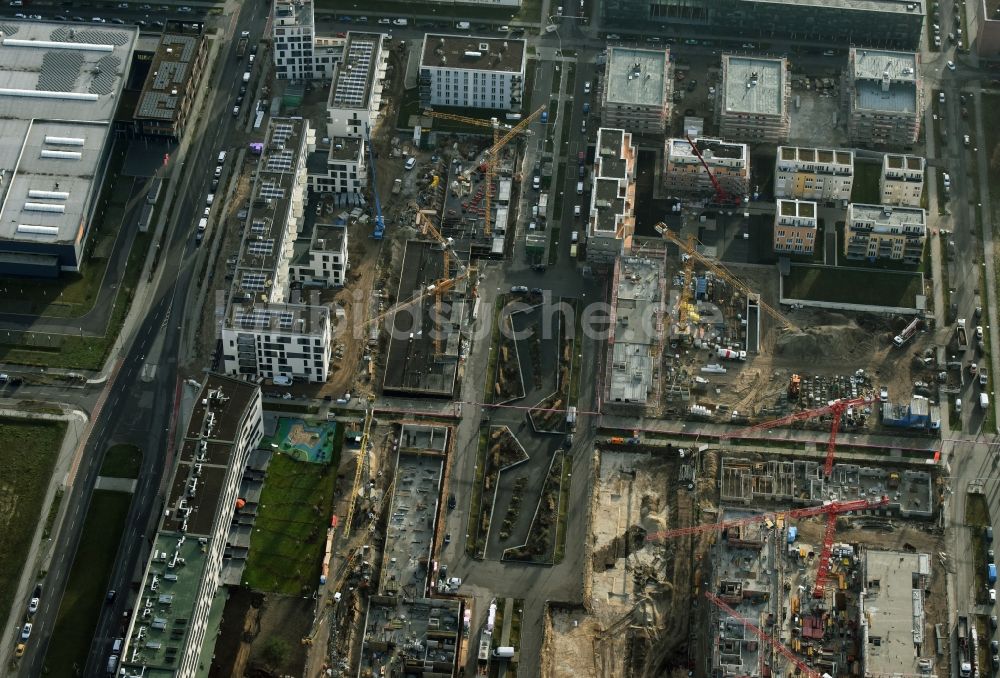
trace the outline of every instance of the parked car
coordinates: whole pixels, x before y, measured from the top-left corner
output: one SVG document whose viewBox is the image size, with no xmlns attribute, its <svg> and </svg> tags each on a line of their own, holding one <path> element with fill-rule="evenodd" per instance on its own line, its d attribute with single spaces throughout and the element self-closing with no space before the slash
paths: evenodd
<svg viewBox="0 0 1000 678">
<path fill-rule="evenodd" d="M 34 625 L 30 622 L 24 624 L 21 630 L 20 635 L 20 639 L 23 641 L 27 641 L 30 637 L 32 630 L 33 626 Z"/>
<path fill-rule="evenodd" d="M 40 603 L 40 599 L 36 597 L 30 599 L 27 610 L 29 615 L 33 615 L 37 612 Z"/>
</svg>

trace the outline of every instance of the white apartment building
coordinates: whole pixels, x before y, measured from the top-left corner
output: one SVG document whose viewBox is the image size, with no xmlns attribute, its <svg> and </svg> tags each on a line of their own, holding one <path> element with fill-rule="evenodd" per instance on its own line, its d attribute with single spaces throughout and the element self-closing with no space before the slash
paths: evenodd
<svg viewBox="0 0 1000 678">
<path fill-rule="evenodd" d="M 841 83 L 847 110 L 848 135 L 852 142 L 866 146 L 910 146 L 918 141 L 925 104 L 920 69 L 920 56 L 914 53 L 858 48 L 850 48 L 848 55 L 847 72 Z"/>
<path fill-rule="evenodd" d="M 812 200 L 819 202 L 829 202 L 850 201 L 853 186 L 854 170 L 854 151 L 784 146 L 779 146 L 776 155 L 774 190 L 775 197 L 779 198 Z"/>
<path fill-rule="evenodd" d="M 308 163 L 309 189 L 316 193 L 334 193 L 349 194 L 349 204 L 360 204 L 359 196 L 368 183 L 367 170 L 367 152 L 363 138 L 339 137 L 330 140 L 329 149 L 321 149 L 309 154 Z"/>
<path fill-rule="evenodd" d="M 924 188 L 925 166 L 925 159 L 919 156 L 892 154 L 885 154 L 883 158 L 882 171 L 880 178 L 880 189 L 881 203 L 885 205 L 920 207 Z"/>
<path fill-rule="evenodd" d="M 295 254 L 290 265 L 290 278 L 294 282 L 325 287 L 340 287 L 344 285 L 348 265 L 347 230 L 344 225 L 314 224 L 309 239 L 296 241 Z"/>
<path fill-rule="evenodd" d="M 329 78 L 337 58 L 337 51 L 326 45 L 327 40 L 317 40 L 315 32 L 314 7 L 311 0 L 274 0 L 272 11 L 272 26 L 273 56 L 275 75 L 278 79 L 303 80 L 322 78 Z"/>
<path fill-rule="evenodd" d="M 521 39 L 492 38 L 469 36 L 427 34 L 424 39 L 419 70 L 419 85 L 421 105 L 425 107 L 444 106 L 516 111 L 521 111 L 525 70 L 526 42 Z"/>
<path fill-rule="evenodd" d="M 630 248 L 635 226 L 634 202 L 635 198 L 635 173 L 636 149 L 632 144 L 632 135 L 620 129 L 602 128 L 598 130 L 593 184 L 590 197 L 587 226 L 586 255 L 588 263 L 596 266 L 613 264 L 616 258 Z"/>
<path fill-rule="evenodd" d="M 901 260 L 905 263 L 916 264 L 921 261 L 926 237 L 926 214 L 922 208 L 897 207 L 851 203 L 848 208 L 844 242 L 844 255 L 849 259 L 867 259 L 871 261 L 879 259 Z"/>
<path fill-rule="evenodd" d="M 264 436 L 260 387 L 247 381 L 209 374 L 196 400 L 177 456 L 178 460 L 138 596 L 129 617 L 125 643 L 118 656 L 118 670 L 109 672 L 127 678 L 158 676 L 165 678 L 190 678 L 200 674 L 204 639 L 217 633 L 218 628 L 209 628 L 209 615 L 219 587 L 228 532 L 234 518 L 241 478 L 250 454 Z"/>
<path fill-rule="evenodd" d="M 302 303 L 300 292 L 291 288 L 291 266 L 296 254 L 296 241 L 302 233 L 305 218 L 307 175 L 306 155 L 315 145 L 314 133 L 307 120 L 299 118 L 273 118 L 269 121 L 265 144 L 252 190 L 252 199 L 241 244 L 228 306 L 223 318 L 221 332 L 224 371 L 228 374 L 273 378 L 277 375 L 321 383 L 329 376 L 331 331 L 329 311 L 325 305 Z"/>
<path fill-rule="evenodd" d="M 775 252 L 797 254 L 813 254 L 817 235 L 818 220 L 817 215 L 817 203 L 810 201 L 779 199 L 776 203 L 776 208 L 774 225 L 773 248 Z"/>
<path fill-rule="evenodd" d="M 728 193 L 741 198 L 749 192 L 750 172 L 750 164 L 747 144 L 732 143 L 717 139 L 697 137 L 693 141 L 718 182 Z M 706 195 L 711 195 L 714 189 L 711 180 L 689 142 L 685 139 L 670 138 L 666 140 L 664 178 L 664 185 L 666 190 Z"/>
<path fill-rule="evenodd" d="M 385 45 L 387 35 L 379 33 L 360 33 L 348 32 L 344 43 L 342 59 L 334 66 L 327 106 L 327 137 L 333 140 L 344 137 L 365 138 L 366 126 L 371 130 L 375 129 L 383 99 L 382 95 L 388 61 L 389 52 Z"/>
</svg>

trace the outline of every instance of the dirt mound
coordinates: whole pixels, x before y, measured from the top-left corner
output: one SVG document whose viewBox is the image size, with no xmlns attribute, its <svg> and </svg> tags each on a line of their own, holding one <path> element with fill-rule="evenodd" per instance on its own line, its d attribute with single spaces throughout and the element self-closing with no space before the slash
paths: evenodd
<svg viewBox="0 0 1000 678">
<path fill-rule="evenodd" d="M 871 338 L 871 334 L 852 324 L 843 325 L 822 325 L 814 326 L 803 332 L 783 335 L 777 339 L 774 351 L 776 355 L 786 358 L 799 359 L 822 356 L 826 360 L 845 360 L 858 357 L 864 353 Z"/>
</svg>

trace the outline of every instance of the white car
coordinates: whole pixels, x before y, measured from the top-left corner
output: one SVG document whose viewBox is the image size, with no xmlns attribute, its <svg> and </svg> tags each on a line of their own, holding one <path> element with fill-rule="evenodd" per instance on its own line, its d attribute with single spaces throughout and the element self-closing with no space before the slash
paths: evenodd
<svg viewBox="0 0 1000 678">
<path fill-rule="evenodd" d="M 940 36 L 936 35 L 934 37 L 934 46 L 937 47 L 941 47 L 941 40 Z"/>
<path fill-rule="evenodd" d="M 963 135 L 963 142 L 966 147 L 970 146 L 971 141 L 970 136 L 966 134 L 967 135 Z"/>
<path fill-rule="evenodd" d="M 30 637 L 33 626 L 33 624 L 29 622 L 24 624 L 21 630 L 20 635 L 20 639 L 23 641 L 27 641 Z M 995 594 L 994 597 L 995 600 Z"/>
<path fill-rule="evenodd" d="M 949 60 L 947 63 L 947 68 L 952 71 L 956 71 L 956 66 L 954 62 Z"/>
<path fill-rule="evenodd" d="M 943 176 L 943 182 L 946 186 L 950 185 L 950 176 L 948 172 L 944 172 L 942 176 Z"/>
<path fill-rule="evenodd" d="M 461 586 L 463 579 L 456 577 L 452 577 L 447 579 L 447 583 L 449 587 L 453 588 L 457 588 Z"/>
<path fill-rule="evenodd" d="M 382 18 L 378 20 L 378 24 L 383 25 L 389 25 L 393 22 L 390 19 L 386 18 Z"/>
<path fill-rule="evenodd" d="M 591 91 L 591 85 L 590 81 L 586 81 L 584 84 L 584 93 L 588 95 Z"/>
<path fill-rule="evenodd" d="M 976 326 L 976 336 L 977 340 L 983 340 L 984 334 L 983 328 L 980 324 L 979 326 Z"/>
<path fill-rule="evenodd" d="M 238 106 L 234 106 L 232 113 L 233 116 L 236 117 L 239 115 L 240 111 L 240 106 L 236 105 Z"/>
<path fill-rule="evenodd" d="M 241 32 L 241 37 L 249 37 L 250 33 L 248 30 L 245 30 Z"/>
<path fill-rule="evenodd" d="M 996 603 L 997 598 L 996 589 L 990 588 L 988 593 L 989 597 L 989 602 L 991 605 Z M 26 627 L 30 627 L 30 626 L 30 624 L 26 624 Z M 22 638 L 24 638 L 24 635 L 22 631 Z M 30 634 L 30 628 L 29 629 Z"/>
<path fill-rule="evenodd" d="M 34 597 L 30 599 L 29 604 L 27 609 L 29 615 L 34 615 L 37 611 L 39 607 L 40 601 L 39 597 Z"/>
<path fill-rule="evenodd" d="M 945 103 L 945 96 L 944 92 L 939 92 L 938 99 L 939 103 Z"/>
<path fill-rule="evenodd" d="M 888 389 L 885 385 L 880 388 L 880 392 L 879 399 L 883 402 L 887 402 L 889 399 L 889 394 Z"/>
<path fill-rule="evenodd" d="M 99 17 L 93 17 L 91 22 L 98 23 L 106 23 L 106 19 Z"/>
</svg>

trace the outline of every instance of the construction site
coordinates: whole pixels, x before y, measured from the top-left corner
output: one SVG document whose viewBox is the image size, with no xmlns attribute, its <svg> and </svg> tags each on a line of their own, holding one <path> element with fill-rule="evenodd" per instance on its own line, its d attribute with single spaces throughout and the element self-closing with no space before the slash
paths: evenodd
<svg viewBox="0 0 1000 678">
<path fill-rule="evenodd" d="M 712 676 L 768 676 L 789 673 L 810 676 L 948 675 L 945 647 L 923 642 L 946 617 L 943 567 L 933 568 L 944 541 L 939 527 L 940 483 L 922 462 L 899 459 L 870 460 L 866 464 L 795 460 L 793 451 L 744 446 L 738 451 L 706 445 L 684 446 L 676 441 L 653 450 L 629 451 L 602 444 L 594 455 L 596 481 L 590 508 L 590 527 L 582 608 L 550 606 L 546 619 L 543 676 L 679 676 L 696 669 Z"/>
</svg>

